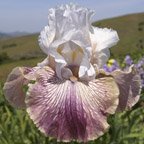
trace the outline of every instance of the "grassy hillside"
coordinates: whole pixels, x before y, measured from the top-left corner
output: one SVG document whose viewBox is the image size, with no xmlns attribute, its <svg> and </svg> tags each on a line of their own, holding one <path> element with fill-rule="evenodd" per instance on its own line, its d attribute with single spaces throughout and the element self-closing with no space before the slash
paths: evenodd
<svg viewBox="0 0 144 144">
<path fill-rule="evenodd" d="M 42 61 L 44 59 L 42 58 L 36 58 L 32 59 L 24 60 L 15 61 L 7 63 L 0 65 L 0 83 L 1 81 L 4 82 L 5 81 L 8 75 L 11 71 L 13 68 L 20 66 L 25 66 L 32 67 L 36 66 L 37 63 Z"/>
<path fill-rule="evenodd" d="M 7 53 L 10 58 L 15 59 L 20 59 L 33 57 L 37 57 L 42 55 L 42 53 L 38 45 L 38 34 L 33 34 L 35 35 L 31 35 L 19 37 L 13 38 L 6 40 L 1 40 L 0 43 L 0 53 Z"/>
<path fill-rule="evenodd" d="M 100 27 L 106 27 L 111 28 L 117 30 L 120 38 L 118 45 L 112 48 L 112 56 L 116 58 L 121 57 L 125 57 L 123 56 L 129 53 L 132 54 L 134 58 L 137 58 L 141 56 L 139 55 L 144 55 L 144 13 L 138 13 L 140 14 L 135 14 L 108 19 L 100 21 L 93 23 L 93 25 Z M 9 73 L 13 67 L 20 65 L 35 65 L 38 61 L 37 57 L 42 59 L 45 56 L 39 47 L 38 42 L 38 35 L 40 34 L 34 34 L 32 35 L 24 36 L 15 38 L 7 39 L 0 40 L 0 57 L 3 55 L 7 56 L 4 61 L 3 64 L 0 64 L 0 78 L 1 80 L 5 80 L 7 73 Z M 16 60 L 20 60 L 20 62 L 18 61 Z M 8 63 L 10 60 L 10 64 Z"/>
</svg>

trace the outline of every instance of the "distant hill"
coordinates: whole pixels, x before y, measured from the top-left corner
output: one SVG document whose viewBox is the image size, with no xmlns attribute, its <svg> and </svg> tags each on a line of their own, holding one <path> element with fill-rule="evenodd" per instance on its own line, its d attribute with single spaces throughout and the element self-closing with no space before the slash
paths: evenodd
<svg viewBox="0 0 144 144">
<path fill-rule="evenodd" d="M 15 31 L 17 32 L 12 32 L 8 33 L 0 32 L 0 39 L 8 39 L 14 37 L 18 37 L 23 36 L 31 34 L 27 32 Z"/>
<path fill-rule="evenodd" d="M 7 34 L 12 37 L 17 37 L 29 35 L 31 33 L 25 32 L 18 31 L 9 33 Z"/>
<path fill-rule="evenodd" d="M 8 38 L 10 36 L 5 33 L 0 32 L 0 39 Z"/>
<path fill-rule="evenodd" d="M 119 34 L 120 40 L 117 46 L 116 46 L 111 49 L 114 57 L 121 56 L 125 55 L 129 53 L 130 54 L 140 53 L 140 55 L 143 50 L 144 52 L 144 13 L 137 13 L 139 14 L 134 14 L 118 17 L 104 20 L 96 22 L 93 23 L 94 26 L 102 27 L 106 27 L 111 28 L 115 30 L 117 30 L 118 34 Z M 0 53 L 5 52 L 9 55 L 8 56 L 14 59 L 34 57 L 43 56 L 43 54 L 39 47 L 38 42 L 38 35 L 40 34 L 34 34 L 32 35 L 24 36 L 13 38 L 6 40 L 1 40 L 0 43 Z"/>
<path fill-rule="evenodd" d="M 32 34 L 34 35 L 30 35 L 18 37 L 11 38 L 7 40 L 1 40 L 0 43 L 0 53 L 7 53 L 10 58 L 13 59 L 25 59 L 33 57 L 37 57 L 41 55 L 43 55 L 40 49 L 39 50 L 38 41 L 38 34 Z"/>
</svg>

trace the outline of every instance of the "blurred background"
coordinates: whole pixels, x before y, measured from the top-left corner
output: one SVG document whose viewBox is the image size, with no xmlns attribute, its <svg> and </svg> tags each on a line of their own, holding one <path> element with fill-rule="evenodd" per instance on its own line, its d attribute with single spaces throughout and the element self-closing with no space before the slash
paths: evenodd
<svg viewBox="0 0 144 144">
<path fill-rule="evenodd" d="M 38 37 L 40 32 L 47 24 L 48 9 L 62 4 L 75 3 L 81 6 L 95 10 L 95 14 L 92 25 L 99 27 L 104 27 L 111 28 L 117 31 L 120 38 L 119 44 L 111 48 L 111 58 L 114 62 L 109 62 L 107 66 L 110 70 L 114 70 L 112 67 L 124 69 L 129 66 L 128 57 L 131 63 L 135 63 L 144 84 L 144 0 L 100 0 L 102 1 L 94 0 L 51 0 L 53 1 L 47 0 L 38 1 L 32 0 L 0 0 L 0 115 L 0 144 L 53 144 L 57 143 L 55 139 L 47 138 L 37 130 L 32 122 L 27 115 L 25 111 L 21 110 L 16 110 L 10 106 L 4 98 L 2 88 L 7 76 L 14 67 L 19 66 L 34 66 L 45 58 L 45 54 L 40 50 L 38 42 Z M 111 125 L 110 130 L 106 134 L 95 141 L 88 143 L 91 144 L 144 144 L 144 102 L 143 100 L 144 94 L 142 90 L 140 102 L 131 110 L 127 112 L 119 113 L 110 117 L 108 121 Z M 114 65 L 116 61 L 117 66 Z"/>
</svg>

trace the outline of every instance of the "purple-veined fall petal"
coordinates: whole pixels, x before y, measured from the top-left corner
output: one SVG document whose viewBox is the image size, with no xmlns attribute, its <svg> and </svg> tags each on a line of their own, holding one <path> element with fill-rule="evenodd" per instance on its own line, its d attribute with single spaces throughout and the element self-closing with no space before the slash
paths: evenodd
<svg viewBox="0 0 144 144">
<path fill-rule="evenodd" d="M 135 69 L 133 65 L 132 66 L 128 68 L 130 69 L 127 71 L 122 71 L 119 69 L 116 70 L 110 73 L 108 72 L 103 71 L 105 70 L 100 70 L 99 73 L 98 77 L 112 76 L 115 80 L 119 88 L 119 94 L 120 92 L 119 99 L 119 104 L 117 110 L 117 111 L 121 111 L 132 108 L 138 101 L 140 97 L 141 87 L 141 79 L 139 75 Z"/>
<path fill-rule="evenodd" d="M 23 89 L 23 86 L 27 84 L 28 84 L 29 80 L 33 80 L 34 79 L 34 75 L 33 73 L 34 69 L 25 67 L 17 67 L 12 70 L 12 71 L 9 75 L 3 89 L 4 91 L 5 96 L 6 98 L 12 106 L 19 108 L 25 108 L 25 93 Z"/>
<path fill-rule="evenodd" d="M 140 97 L 141 87 L 141 79 L 140 77 L 133 66 L 131 66 L 127 72 L 122 71 L 118 70 L 115 71 L 110 74 L 115 78 L 115 80 L 119 87 L 120 92 L 119 101 L 119 105 L 117 110 L 120 111 L 122 111 L 126 109 L 129 109 L 137 103 Z"/>
<path fill-rule="evenodd" d="M 37 82 L 33 84 L 29 84 L 29 89 L 27 93 L 26 101 L 27 111 L 30 117 L 36 125 L 45 135 L 57 138 L 58 141 L 64 141 L 66 142 L 74 140 L 79 141 L 86 141 L 95 139 L 103 134 L 109 127 L 107 122 L 107 118 L 108 114 L 113 114 L 117 108 L 119 91 L 117 86 L 112 77 L 101 78 L 92 81 L 88 83 L 79 81 L 73 82 L 69 80 L 62 80 L 58 78 L 53 70 L 49 67 L 45 67 L 45 71 L 44 69 L 37 71 Z"/>
</svg>

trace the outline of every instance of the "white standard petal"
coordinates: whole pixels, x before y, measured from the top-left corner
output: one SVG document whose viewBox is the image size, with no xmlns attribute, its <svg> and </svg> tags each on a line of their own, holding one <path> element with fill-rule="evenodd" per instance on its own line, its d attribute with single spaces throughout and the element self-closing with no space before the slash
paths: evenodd
<svg viewBox="0 0 144 144">
<path fill-rule="evenodd" d="M 94 13 L 93 11 L 86 8 L 84 8 L 72 4 L 68 5 L 63 5 L 49 10 L 48 20 L 48 24 L 41 33 L 39 39 L 39 44 L 43 51 L 47 54 L 49 54 L 49 48 L 51 47 L 50 44 L 54 41 L 60 40 L 59 41 L 63 40 L 67 41 L 72 40 L 78 41 L 83 43 L 86 45 L 88 44 L 88 40 L 89 34 L 87 34 L 91 28 L 91 17 L 92 17 Z"/>
<path fill-rule="evenodd" d="M 90 63 L 91 49 L 92 51 L 91 45 L 90 34 L 88 33 L 92 30 L 91 21 L 91 17 L 92 17 L 94 13 L 92 10 L 71 4 L 69 5 L 62 5 L 53 9 L 49 10 L 48 20 L 48 24 L 41 33 L 40 35 L 39 42 L 40 46 L 45 53 L 49 56 L 49 55 L 54 58 L 55 64 L 55 70 L 59 78 L 63 78 L 62 75 L 62 69 L 65 67 L 74 66 L 78 66 L 82 65 L 84 66 L 86 71 L 84 71 L 85 75 L 82 76 L 86 78 L 86 74 L 90 76 L 93 75 L 94 71 L 94 69 L 91 73 L 92 67 Z M 84 65 L 85 57 L 88 56 L 87 63 L 89 62 L 89 64 Z M 40 64 L 40 66 L 47 65 L 47 60 L 46 63 L 44 62 Z M 71 75 L 70 73 L 72 72 L 68 72 L 64 71 L 69 74 L 66 76 Z"/>
<path fill-rule="evenodd" d="M 40 47 L 43 51 L 44 53 L 48 54 L 49 49 L 49 45 L 51 44 L 54 39 L 55 35 L 55 30 L 53 26 L 52 28 L 49 26 L 45 26 L 45 27 L 41 32 L 39 38 L 39 43 Z"/>
<path fill-rule="evenodd" d="M 95 63 L 100 67 L 104 65 L 102 64 L 105 64 L 108 59 L 110 55 L 109 52 L 109 48 L 115 45 L 116 45 L 119 40 L 119 38 L 117 32 L 111 29 L 103 28 L 99 28 L 95 27 L 94 29 L 93 27 L 93 33 L 91 33 L 91 39 L 93 47 L 92 57 L 91 60 L 93 64 Z"/>
<path fill-rule="evenodd" d="M 79 67 L 77 76 L 82 80 L 90 81 L 95 78 L 96 74 L 95 70 L 93 66 L 95 63 L 99 67 L 103 66 L 108 59 L 110 54 L 108 48 L 116 44 L 119 39 L 116 31 L 110 29 L 104 28 L 105 29 L 100 28 L 96 28 L 92 27 L 91 22 L 91 18 L 94 13 L 94 11 L 71 4 L 69 5 L 64 5 L 57 7 L 53 9 L 50 9 L 48 19 L 48 24 L 45 28 L 41 33 L 39 41 L 42 48 L 45 53 L 49 56 L 53 58 L 54 64 L 55 65 L 51 67 L 56 71 L 57 76 L 63 80 L 63 76 L 67 78 L 73 74 L 73 70 L 68 68 L 75 66 Z M 62 74 L 62 68 L 65 73 L 66 74 Z M 42 64 L 46 65 L 44 60 Z M 50 67 L 52 66 L 48 64 Z"/>
<path fill-rule="evenodd" d="M 56 26 L 55 21 L 55 9 L 51 8 L 52 9 L 49 9 L 48 21 L 48 25 L 46 26 L 45 27 L 41 32 L 39 38 L 39 43 L 40 47 L 44 52 L 44 53 L 48 54 L 49 48 L 49 46 L 54 40 L 56 33 L 55 24 Z"/>
</svg>

